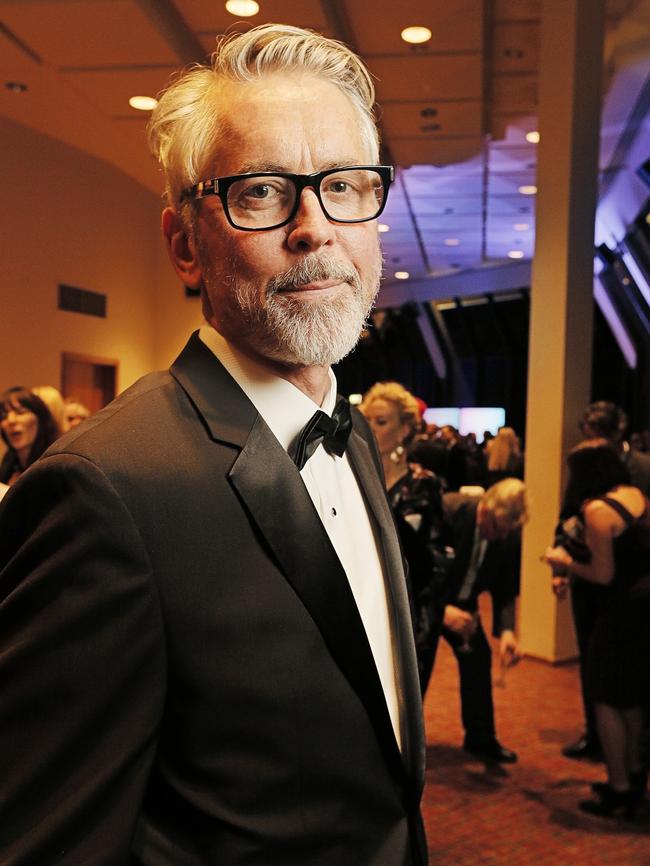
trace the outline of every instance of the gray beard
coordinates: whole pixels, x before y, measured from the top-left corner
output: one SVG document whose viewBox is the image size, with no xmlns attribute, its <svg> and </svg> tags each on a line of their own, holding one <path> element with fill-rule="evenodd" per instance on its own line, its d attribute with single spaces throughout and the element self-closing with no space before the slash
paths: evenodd
<svg viewBox="0 0 650 866">
<path fill-rule="evenodd" d="M 229 318 L 239 331 L 248 335 L 249 341 L 260 355 L 285 364 L 304 366 L 329 366 L 339 361 L 353 350 L 365 325 L 379 287 L 379 267 L 374 285 L 364 290 L 358 272 L 352 266 L 347 267 L 325 255 L 310 254 L 287 271 L 270 280 L 266 289 L 266 303 L 261 305 L 257 288 L 248 282 L 238 279 L 232 267 L 230 277 L 233 305 Z M 284 290 L 296 288 L 306 283 L 334 279 L 348 283 L 350 289 L 332 298 L 321 301 L 306 301 L 285 295 Z"/>
</svg>

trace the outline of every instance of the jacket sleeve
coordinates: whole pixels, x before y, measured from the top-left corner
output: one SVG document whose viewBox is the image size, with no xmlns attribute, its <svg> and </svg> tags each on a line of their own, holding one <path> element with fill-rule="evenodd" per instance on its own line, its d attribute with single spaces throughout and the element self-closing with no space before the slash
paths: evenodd
<svg viewBox="0 0 650 866">
<path fill-rule="evenodd" d="M 516 600 L 519 593 L 520 577 L 521 543 L 521 535 L 518 531 L 505 541 L 496 542 L 496 555 L 492 560 L 489 590 L 492 599 L 493 613 L 493 636 L 499 637 L 504 630 L 515 630 L 516 606 Z"/>
<path fill-rule="evenodd" d="M 161 614 L 146 550 L 127 508 L 103 473 L 90 460 L 58 453 L 36 463 L 7 494 L 0 509 L 0 753 L 0 862 L 5 866 L 64 863 L 68 866 L 115 866 L 129 862 L 130 845 L 153 758 L 164 697 L 166 675 Z"/>
</svg>

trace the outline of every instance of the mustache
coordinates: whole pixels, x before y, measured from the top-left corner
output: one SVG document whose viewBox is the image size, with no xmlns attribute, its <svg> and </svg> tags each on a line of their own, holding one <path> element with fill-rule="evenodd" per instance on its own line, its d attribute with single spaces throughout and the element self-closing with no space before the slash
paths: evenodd
<svg viewBox="0 0 650 866">
<path fill-rule="evenodd" d="M 348 283 L 357 291 L 361 291 L 361 282 L 358 272 L 353 267 L 345 265 L 328 257 L 318 256 L 314 254 L 305 257 L 287 270 L 271 278 L 267 284 L 267 295 L 269 296 L 285 290 L 294 290 L 308 283 L 329 280 L 335 280 Z"/>
</svg>

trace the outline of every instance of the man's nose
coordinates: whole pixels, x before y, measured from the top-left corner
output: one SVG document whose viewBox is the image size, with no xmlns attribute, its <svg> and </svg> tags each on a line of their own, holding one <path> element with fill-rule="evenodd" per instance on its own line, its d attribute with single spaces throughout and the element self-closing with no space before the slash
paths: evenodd
<svg viewBox="0 0 650 866">
<path fill-rule="evenodd" d="M 313 189 L 308 188 L 302 191 L 297 213 L 290 225 L 290 230 L 287 240 L 290 249 L 297 252 L 314 251 L 333 242 L 335 235 L 335 227 L 327 218 Z"/>
</svg>

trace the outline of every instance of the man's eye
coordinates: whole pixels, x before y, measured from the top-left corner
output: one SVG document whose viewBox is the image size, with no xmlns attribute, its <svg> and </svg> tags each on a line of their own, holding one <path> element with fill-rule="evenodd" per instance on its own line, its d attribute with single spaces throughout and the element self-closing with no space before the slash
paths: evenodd
<svg viewBox="0 0 650 866">
<path fill-rule="evenodd" d="M 329 184 L 329 191 L 335 193 L 340 194 L 348 192 L 350 188 L 350 186 L 347 181 L 337 180 L 333 181 Z"/>
<path fill-rule="evenodd" d="M 249 188 L 245 191 L 245 195 L 252 198 L 263 199 L 270 197 L 275 190 L 267 184 L 259 184 Z"/>
</svg>

